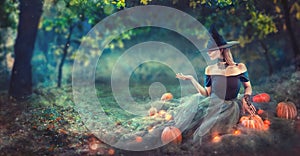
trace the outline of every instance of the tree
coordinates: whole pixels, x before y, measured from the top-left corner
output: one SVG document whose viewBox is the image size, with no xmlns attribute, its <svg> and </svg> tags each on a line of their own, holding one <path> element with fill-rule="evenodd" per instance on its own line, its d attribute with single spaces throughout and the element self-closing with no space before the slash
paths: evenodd
<svg viewBox="0 0 300 156">
<path fill-rule="evenodd" d="M 87 22 L 91 26 L 95 25 L 95 24 L 106 16 L 113 13 L 117 8 L 119 9 L 125 6 L 125 0 L 108 0 L 104 1 L 98 0 L 93 1 L 81 0 L 66 0 L 64 1 L 50 1 L 48 5 L 46 5 L 48 11 L 52 13 L 54 10 L 56 13 L 54 17 L 46 17 L 42 21 L 42 28 L 46 31 L 53 31 L 57 37 L 62 42 L 57 42 L 53 47 L 54 51 L 53 54 L 59 56 L 59 61 L 55 60 L 58 64 L 57 71 L 57 87 L 61 87 L 62 83 L 63 75 L 63 68 L 66 62 L 73 59 L 72 56 L 73 47 L 79 45 L 83 35 L 86 33 L 83 29 L 84 25 L 87 26 Z"/>
<path fill-rule="evenodd" d="M 281 4 L 283 8 L 284 15 L 286 28 L 287 28 L 291 41 L 292 47 L 294 52 L 294 56 L 296 57 L 300 55 L 300 51 L 297 43 L 297 40 L 294 33 L 295 32 L 293 28 L 292 29 L 291 14 L 291 8 L 292 8 L 290 4 L 289 5 L 290 1 L 288 0 L 280 0 Z M 299 16 L 300 13 L 300 8 L 298 5 L 298 9 L 297 13 L 299 17 L 300 15 Z M 295 2 L 294 1 L 293 5 L 297 5 L 299 3 Z"/>
<path fill-rule="evenodd" d="M 4 84 L 0 86 L 0 89 L 7 89 L 8 87 L 8 83 L 10 72 L 12 68 L 12 64 L 14 59 L 10 56 L 12 56 L 13 46 L 13 42 L 14 38 L 13 37 L 16 32 L 18 18 L 18 8 L 19 4 L 17 1 L 11 0 L 4 0 L 0 1 L 0 70 L 0 84 Z"/>
<path fill-rule="evenodd" d="M 9 95 L 17 99 L 24 99 L 32 94 L 32 77 L 31 64 L 31 60 L 33 53 L 34 45 L 37 32 L 38 28 L 39 20 L 41 16 L 42 12 L 43 2 L 42 0 L 20 0 L 20 4 L 19 23 L 17 30 L 18 33 L 17 36 L 14 48 L 15 58 L 10 82 Z"/>
</svg>

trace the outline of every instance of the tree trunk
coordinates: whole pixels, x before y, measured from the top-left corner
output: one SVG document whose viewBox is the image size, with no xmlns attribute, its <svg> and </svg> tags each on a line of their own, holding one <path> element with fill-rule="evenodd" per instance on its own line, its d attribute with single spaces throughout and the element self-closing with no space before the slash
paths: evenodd
<svg viewBox="0 0 300 156">
<path fill-rule="evenodd" d="M 32 91 L 32 81 L 31 60 L 32 56 L 38 27 L 39 20 L 42 13 L 43 1 L 41 0 L 20 0 L 20 6 L 19 21 L 17 38 L 14 46 L 15 60 L 13 67 L 11 78 L 9 91 L 9 95 L 17 99 L 22 99 L 27 97 L 31 95 Z"/>
<path fill-rule="evenodd" d="M 282 6 L 283 4 L 283 9 L 284 13 L 285 23 L 287 27 L 288 32 L 290 37 L 292 46 L 294 53 L 294 57 L 296 58 L 299 54 L 300 53 L 296 38 L 294 34 L 295 31 L 293 30 L 290 18 L 290 7 L 288 5 L 288 1 L 286 0 L 281 0 Z"/>
<path fill-rule="evenodd" d="M 70 45 L 71 40 L 71 36 L 73 32 L 73 27 L 72 25 L 69 29 L 69 33 L 67 39 L 67 41 L 65 45 L 63 50 L 63 54 L 58 68 L 58 76 L 57 85 L 60 89 L 61 85 L 62 77 L 62 73 L 63 71 L 62 70 L 64 63 L 65 62 L 68 51 L 68 49 Z"/>
<path fill-rule="evenodd" d="M 272 75 L 273 74 L 273 70 L 269 55 L 269 51 L 266 45 L 263 41 L 260 41 L 261 45 L 264 50 L 263 54 L 264 54 L 268 67 L 269 71 L 269 75 Z"/>
</svg>

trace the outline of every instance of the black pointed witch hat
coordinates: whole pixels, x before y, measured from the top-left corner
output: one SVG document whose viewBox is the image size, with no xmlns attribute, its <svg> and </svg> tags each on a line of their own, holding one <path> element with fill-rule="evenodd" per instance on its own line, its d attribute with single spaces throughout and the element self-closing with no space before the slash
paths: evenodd
<svg viewBox="0 0 300 156">
<path fill-rule="evenodd" d="M 229 48 L 235 45 L 239 44 L 239 42 L 237 41 L 229 41 L 227 42 L 218 32 L 214 24 L 212 25 L 211 26 L 209 32 L 212 38 L 208 41 L 207 48 L 206 48 L 201 51 L 211 51 L 225 48 Z"/>
</svg>

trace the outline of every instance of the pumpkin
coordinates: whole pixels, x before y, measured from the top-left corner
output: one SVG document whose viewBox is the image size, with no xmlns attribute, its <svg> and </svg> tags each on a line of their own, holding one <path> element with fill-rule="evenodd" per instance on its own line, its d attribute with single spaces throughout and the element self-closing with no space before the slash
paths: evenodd
<svg viewBox="0 0 300 156">
<path fill-rule="evenodd" d="M 136 135 L 135 140 L 137 143 L 141 143 L 143 140 L 144 139 L 140 136 L 137 136 Z"/>
<path fill-rule="evenodd" d="M 114 155 L 115 154 L 115 150 L 111 148 L 108 150 L 108 155 Z"/>
<path fill-rule="evenodd" d="M 161 98 L 162 101 L 168 101 L 172 99 L 173 99 L 173 95 L 170 93 L 164 93 Z"/>
<path fill-rule="evenodd" d="M 161 140 L 163 143 L 164 144 L 171 142 L 175 144 L 180 144 L 182 142 L 182 138 L 181 131 L 177 128 L 173 126 L 171 126 L 164 128 L 164 129 L 161 135 Z"/>
<path fill-rule="evenodd" d="M 260 116 L 256 115 L 252 116 L 250 115 L 248 116 L 242 116 L 240 119 L 240 123 L 245 127 L 259 130 L 263 130 L 265 129 L 263 120 L 262 120 Z"/>
<path fill-rule="evenodd" d="M 264 112 L 265 111 L 261 109 L 260 108 L 257 112 L 258 115 L 262 115 Z"/>
<path fill-rule="evenodd" d="M 265 93 L 262 93 L 258 94 L 252 97 L 252 101 L 258 103 L 265 103 L 270 102 L 270 98 L 269 94 Z"/>
<path fill-rule="evenodd" d="M 171 114 L 167 113 L 165 115 L 165 120 L 168 121 L 172 120 L 173 118 L 173 116 Z"/>
<path fill-rule="evenodd" d="M 277 115 L 278 117 L 288 119 L 294 119 L 297 115 L 297 109 L 294 103 L 290 102 L 281 102 L 277 104 L 277 109 L 276 107 Z"/>
<path fill-rule="evenodd" d="M 165 117 L 166 111 L 164 110 L 160 110 L 158 113 L 160 117 Z"/>
<path fill-rule="evenodd" d="M 157 109 L 155 107 L 151 107 L 148 112 L 149 116 L 153 116 L 157 113 Z"/>
</svg>

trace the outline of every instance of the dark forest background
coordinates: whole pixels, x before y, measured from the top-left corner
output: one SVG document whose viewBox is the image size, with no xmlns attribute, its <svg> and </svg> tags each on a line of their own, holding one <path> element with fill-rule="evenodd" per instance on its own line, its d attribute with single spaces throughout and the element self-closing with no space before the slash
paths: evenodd
<svg viewBox="0 0 300 156">
<path fill-rule="evenodd" d="M 74 53 L 90 29 L 104 18 L 122 9 L 142 5 L 160 5 L 172 7 L 185 12 L 197 19 L 208 28 L 212 23 L 216 24 L 219 31 L 227 40 L 239 40 L 241 45 L 232 49 L 236 61 L 247 64 L 253 84 L 259 84 L 262 77 L 269 76 L 280 71 L 283 67 L 292 66 L 296 69 L 300 52 L 298 39 L 299 35 L 300 7 L 299 1 L 293 0 L 268 0 L 264 1 L 248 0 L 243 1 L 229 0 L 132 0 L 104 0 L 99 1 L 73 0 L 19 0 L 2 0 L 0 6 L 0 38 L 0 73 L 0 90 L 10 90 L 10 94 L 16 97 L 25 97 L 31 94 L 31 87 L 41 87 L 55 86 L 59 87 L 71 84 L 72 64 L 75 57 Z M 201 56 L 190 42 L 178 34 L 162 28 L 146 27 L 131 30 L 114 39 L 107 47 L 104 53 L 107 57 L 99 63 L 99 69 L 95 79 L 104 82 L 109 79 L 110 74 L 109 70 L 117 56 L 131 46 L 144 41 L 161 41 L 171 44 L 183 52 L 196 65 L 201 63 Z M 140 76 L 137 80 L 146 81 L 152 79 L 166 79 L 162 76 L 172 76 L 172 72 L 151 74 L 159 68 L 151 67 L 139 71 Z M 202 76 L 204 66 L 199 66 L 197 72 Z"/>
</svg>

